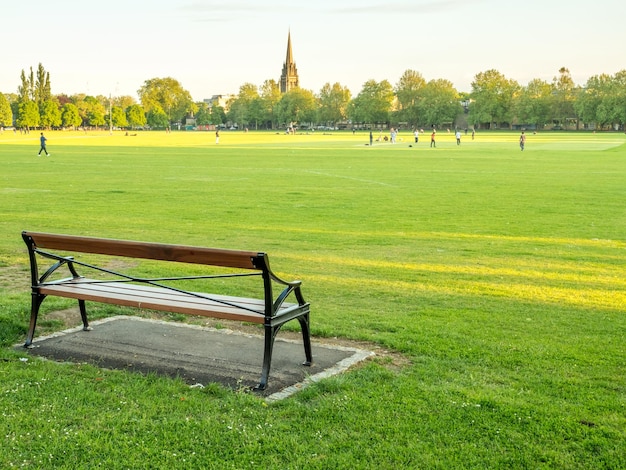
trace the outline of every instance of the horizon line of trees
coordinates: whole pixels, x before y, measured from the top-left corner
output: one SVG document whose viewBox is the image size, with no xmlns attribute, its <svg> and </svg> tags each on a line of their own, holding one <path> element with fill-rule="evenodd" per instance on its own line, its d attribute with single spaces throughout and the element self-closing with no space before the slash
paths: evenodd
<svg viewBox="0 0 626 470">
<path fill-rule="evenodd" d="M 318 94 L 298 87 L 282 94 L 277 80 L 267 80 L 260 86 L 245 82 L 224 108 L 211 103 L 195 102 L 179 82 L 171 77 L 148 79 L 138 91 L 140 103 L 130 96 L 110 97 L 100 96 L 52 94 L 50 75 L 40 63 L 35 73 L 31 67 L 29 75 L 22 71 L 17 94 L 0 94 L 0 127 L 15 126 L 22 129 L 45 128 L 113 127 L 118 128 L 167 128 L 193 117 L 196 125 L 214 125 L 237 124 L 240 128 L 275 129 L 287 126 L 323 124 L 335 127 L 339 123 L 353 127 L 391 126 L 420 127 L 446 127 L 503 128 L 524 127 L 542 129 L 546 127 L 565 128 L 623 129 L 626 122 L 626 69 L 612 75 L 602 74 L 591 77 L 583 87 L 575 85 L 567 68 L 562 67 L 551 83 L 536 78 L 524 86 L 493 69 L 475 74 L 470 93 L 459 93 L 450 81 L 443 79 L 425 80 L 419 72 L 407 69 L 394 87 L 388 80 L 367 80 L 358 95 L 353 98 L 350 90 L 339 83 L 325 84 Z"/>
</svg>

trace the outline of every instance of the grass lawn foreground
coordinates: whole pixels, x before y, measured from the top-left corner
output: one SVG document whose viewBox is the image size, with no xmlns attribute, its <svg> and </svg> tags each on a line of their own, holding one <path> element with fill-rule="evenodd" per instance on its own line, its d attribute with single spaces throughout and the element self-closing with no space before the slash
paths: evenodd
<svg viewBox="0 0 626 470">
<path fill-rule="evenodd" d="M 218 145 L 211 132 L 46 132 L 50 157 L 37 157 L 39 132 L 0 134 L 0 419 L 0 468 L 109 469 L 238 469 L 258 467 L 281 469 L 515 468 L 626 469 L 626 135 L 617 133 L 527 133 L 526 150 L 520 152 L 515 132 L 477 132 L 475 139 L 465 134 L 458 146 L 452 133 L 438 132 L 437 149 L 430 149 L 426 133 L 416 145 L 409 130 L 400 133 L 398 143 L 370 142 L 368 132 L 316 132 L 286 135 L 281 132 L 223 131 Z M 249 392 L 226 390 L 215 384 L 193 389 L 178 380 L 33 359 L 11 347 L 25 339 L 30 306 L 28 262 L 20 231 L 28 230 L 269 252 L 277 274 L 302 279 L 305 298 L 311 302 L 311 326 L 314 337 L 370 342 L 394 355 L 381 355 L 339 376 L 323 380 L 282 401 L 269 403 Z M 43 303 L 38 335 L 61 328 L 61 323 L 45 315 L 74 305 L 73 301 L 50 299 Z M 116 307 L 92 305 L 93 318 L 121 313 Z M 136 273 L 150 273 L 155 267 L 148 261 L 129 266 Z"/>
</svg>

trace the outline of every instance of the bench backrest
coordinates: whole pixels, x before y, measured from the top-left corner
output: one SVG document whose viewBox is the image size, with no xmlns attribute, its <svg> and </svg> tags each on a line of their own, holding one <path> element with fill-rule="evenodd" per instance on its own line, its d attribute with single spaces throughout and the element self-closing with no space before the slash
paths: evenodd
<svg viewBox="0 0 626 470">
<path fill-rule="evenodd" d="M 268 267 L 267 255 L 262 252 L 230 250 L 155 243 L 65 235 L 23 231 L 22 237 L 31 250 L 38 249 L 52 249 L 95 254 L 180 262 L 265 271 Z"/>
</svg>

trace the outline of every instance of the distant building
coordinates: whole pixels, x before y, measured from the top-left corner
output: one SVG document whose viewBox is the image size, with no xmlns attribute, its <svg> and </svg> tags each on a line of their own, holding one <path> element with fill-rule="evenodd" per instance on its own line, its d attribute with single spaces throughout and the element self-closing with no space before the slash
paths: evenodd
<svg viewBox="0 0 626 470">
<path fill-rule="evenodd" d="M 280 89 L 281 93 L 285 93 L 295 88 L 299 88 L 299 79 L 297 70 L 296 65 L 293 59 L 292 48 L 291 44 L 290 31 L 288 37 L 286 60 L 283 66 L 282 74 L 280 80 Z"/>
<path fill-rule="evenodd" d="M 236 96 L 229 94 L 224 95 L 213 95 L 211 98 L 202 100 L 211 108 L 215 106 L 223 108 L 226 111 L 228 111 L 228 104 L 231 99 Z"/>
</svg>

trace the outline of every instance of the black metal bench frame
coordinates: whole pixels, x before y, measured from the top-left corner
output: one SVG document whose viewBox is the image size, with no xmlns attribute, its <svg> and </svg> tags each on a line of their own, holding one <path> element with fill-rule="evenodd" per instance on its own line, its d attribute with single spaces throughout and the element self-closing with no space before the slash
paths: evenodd
<svg viewBox="0 0 626 470">
<path fill-rule="evenodd" d="M 30 262 L 32 294 L 30 323 L 24 347 L 31 348 L 40 307 L 47 295 L 77 299 L 84 330 L 90 331 L 86 308 L 86 300 L 123 306 L 255 323 L 264 325 L 264 347 L 261 378 L 254 390 L 263 390 L 267 387 L 275 338 L 280 328 L 288 321 L 298 319 L 301 328 L 305 353 L 305 365 L 310 365 L 312 361 L 309 320 L 310 306 L 304 299 L 301 290 L 301 281 L 284 281 L 270 270 L 268 254 L 262 252 L 229 250 L 188 246 L 23 231 L 22 236 L 27 246 Z M 226 268 L 232 268 L 232 272 L 199 276 L 142 278 L 121 273 L 75 259 L 77 253 L 83 253 L 205 265 Z M 262 278 L 264 298 L 248 298 L 193 292 L 168 285 L 164 282 L 239 277 L 258 276 Z M 77 267 L 92 270 L 113 278 L 91 279 L 80 276 Z M 39 263 L 42 258 L 53 263 L 40 275 Z M 64 266 L 69 271 L 70 277 L 57 278 Z M 273 285 L 281 286 L 281 292 L 274 298 Z M 286 302 L 293 294 L 296 302 Z"/>
</svg>

